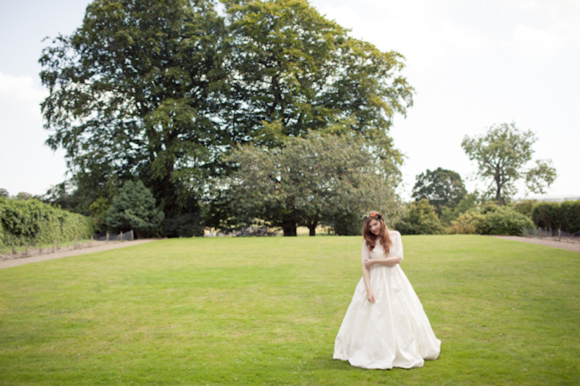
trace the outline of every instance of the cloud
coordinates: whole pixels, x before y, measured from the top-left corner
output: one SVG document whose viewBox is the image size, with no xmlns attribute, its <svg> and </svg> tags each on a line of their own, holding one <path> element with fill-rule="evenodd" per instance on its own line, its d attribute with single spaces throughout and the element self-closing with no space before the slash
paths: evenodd
<svg viewBox="0 0 580 386">
<path fill-rule="evenodd" d="M 552 1 L 546 0 L 513 0 L 504 3 L 505 8 L 516 15 L 524 15 L 528 18 L 527 22 L 516 22 L 510 37 L 502 40 L 501 46 L 508 50 L 513 50 L 516 54 L 539 57 L 543 56 L 547 57 L 566 52 L 580 49 L 580 9 L 580 2 L 567 0 Z"/>
<path fill-rule="evenodd" d="M 39 105 L 48 94 L 48 92 L 35 87 L 33 78 L 30 76 L 16 76 L 0 72 L 0 103 L 3 105 L 8 105 L 19 110 L 24 110 L 30 114 L 34 114 L 40 117 L 40 109 Z"/>
<path fill-rule="evenodd" d="M 574 37 L 550 30 L 535 28 L 526 25 L 518 24 L 515 28 L 510 40 L 504 40 L 501 45 L 508 50 L 515 50 L 517 54 L 529 56 L 552 56 L 566 50 L 574 45 Z"/>
</svg>

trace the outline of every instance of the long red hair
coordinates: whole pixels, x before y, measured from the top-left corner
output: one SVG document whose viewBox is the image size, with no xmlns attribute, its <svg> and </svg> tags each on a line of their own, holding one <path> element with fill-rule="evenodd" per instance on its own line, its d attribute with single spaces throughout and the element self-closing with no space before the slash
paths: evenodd
<svg viewBox="0 0 580 386">
<path fill-rule="evenodd" d="M 388 228 L 386 224 L 382 218 L 378 218 L 375 216 L 369 216 L 365 218 L 362 231 L 363 237 L 370 251 L 372 251 L 376 244 L 377 240 L 379 240 L 384 250 L 386 255 L 388 255 L 392 242 L 389 235 Z M 378 221 L 380 225 L 380 230 L 378 236 L 371 232 L 370 228 L 370 224 L 372 220 Z"/>
</svg>

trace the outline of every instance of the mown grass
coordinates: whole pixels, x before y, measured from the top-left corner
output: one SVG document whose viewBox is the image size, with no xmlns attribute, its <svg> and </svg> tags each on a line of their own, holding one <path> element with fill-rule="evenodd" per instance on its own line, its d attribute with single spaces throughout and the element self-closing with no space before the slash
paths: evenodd
<svg viewBox="0 0 580 386">
<path fill-rule="evenodd" d="M 166 240 L 122 249 L 37 263 L 0 270 L 0 384 L 153 384 L 404 384 L 576 384 L 580 378 L 580 278 L 580 253 L 478 236 L 404 236 L 405 258 L 402 266 L 422 301 L 442 348 L 441 357 L 416 370 L 362 370 L 332 359 L 333 342 L 360 275 L 360 237 L 238 238 L 208 238 Z"/>
</svg>

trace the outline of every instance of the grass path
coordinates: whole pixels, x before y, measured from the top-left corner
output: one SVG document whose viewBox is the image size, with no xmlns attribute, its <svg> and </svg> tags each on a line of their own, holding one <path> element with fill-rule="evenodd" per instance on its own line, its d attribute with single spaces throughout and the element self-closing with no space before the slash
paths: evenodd
<svg viewBox="0 0 580 386">
<path fill-rule="evenodd" d="M 360 275 L 360 237 L 241 238 L 211 238 L 166 240 L 117 250 L 43 262 L 0 270 L 0 385 L 35 384 L 264 384 L 575 384 L 580 378 L 580 253 L 479 236 L 406 236 L 403 268 L 419 296 L 442 345 L 441 357 L 417 370 L 364 371 L 332 359 L 333 342 Z"/>
</svg>

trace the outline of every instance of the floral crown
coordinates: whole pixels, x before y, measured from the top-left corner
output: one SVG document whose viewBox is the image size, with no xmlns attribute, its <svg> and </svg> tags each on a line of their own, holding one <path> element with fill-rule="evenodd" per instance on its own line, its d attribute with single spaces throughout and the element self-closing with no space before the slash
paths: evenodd
<svg viewBox="0 0 580 386">
<path fill-rule="evenodd" d="M 367 216 L 370 217 L 375 218 L 379 220 L 382 220 L 383 218 L 382 214 L 378 213 L 380 212 L 373 211 Z"/>
</svg>

